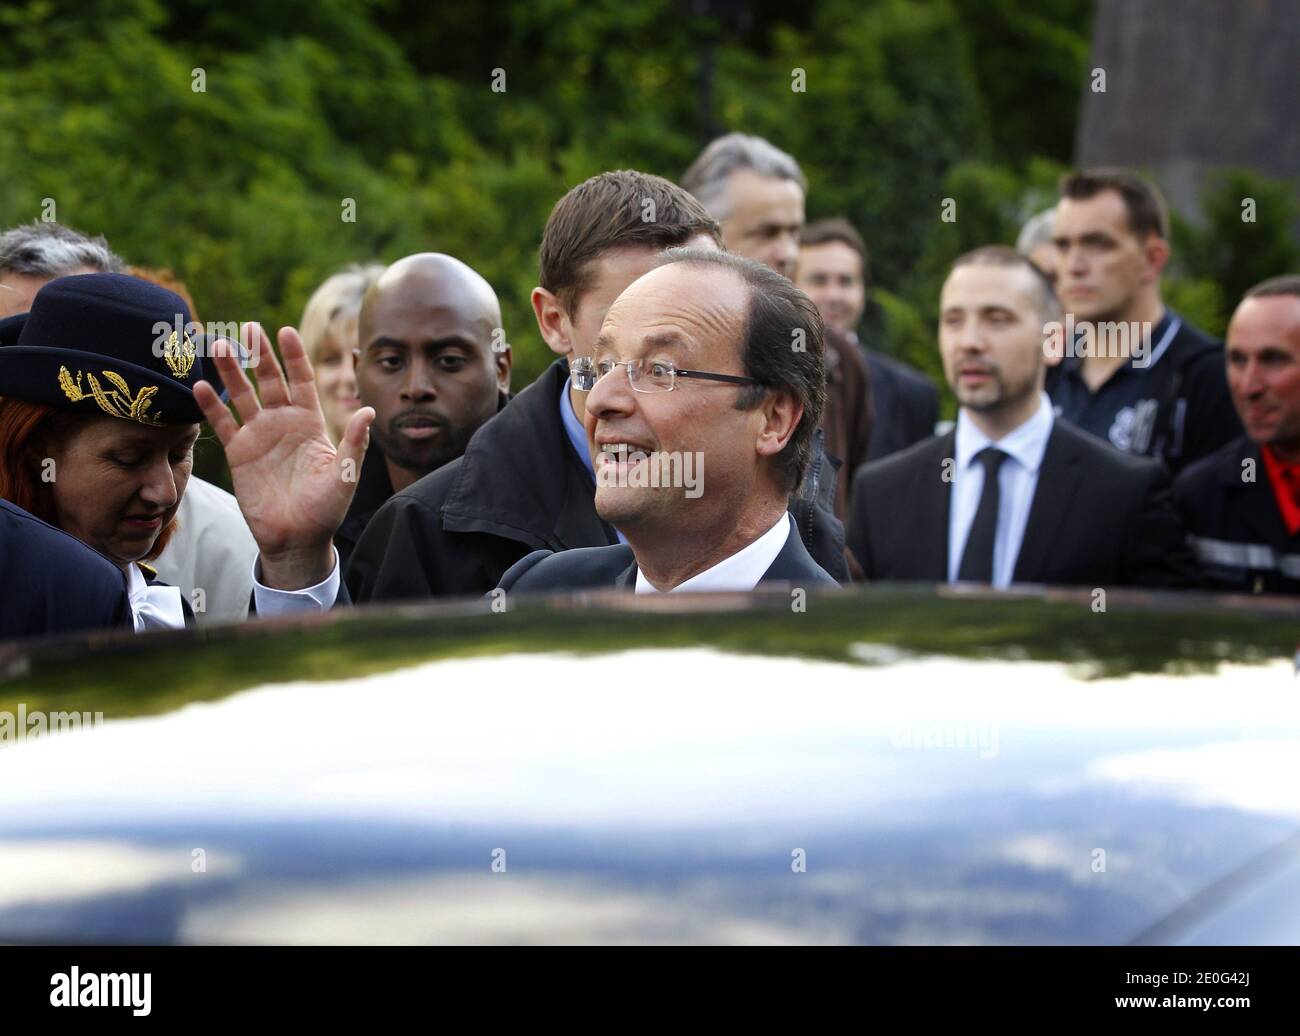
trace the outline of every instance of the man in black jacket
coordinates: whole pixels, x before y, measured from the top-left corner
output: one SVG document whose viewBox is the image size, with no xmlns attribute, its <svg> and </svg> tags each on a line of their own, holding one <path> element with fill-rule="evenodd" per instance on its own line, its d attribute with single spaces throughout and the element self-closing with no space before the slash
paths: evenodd
<svg viewBox="0 0 1300 1036">
<path fill-rule="evenodd" d="M 498 299 L 487 281 L 467 265 L 446 254 L 424 253 L 405 257 L 389 266 L 365 295 L 359 317 L 355 367 L 360 399 L 376 411 L 370 443 L 356 480 L 357 492 L 334 538 L 344 572 L 360 535 L 376 512 L 392 495 L 462 455 L 472 435 L 506 404 L 510 384 L 511 352 L 504 336 Z"/>
<path fill-rule="evenodd" d="M 497 593 L 621 586 L 642 593 L 751 590 L 760 584 L 777 582 L 802 588 L 837 585 L 807 552 L 787 508 L 808 464 L 826 396 L 821 320 L 813 303 L 787 279 L 757 262 L 710 249 L 670 249 L 659 266 L 626 289 L 608 311 L 590 359 L 575 360 L 573 377 L 587 390 L 585 431 L 595 461 L 596 511 L 626 534 L 629 543 L 560 553 L 541 550 L 527 556 L 504 574 Z"/>
<path fill-rule="evenodd" d="M 48 524 L 6 500 L 0 498 L 0 572 L 4 572 L 6 591 L 0 599 L 0 640 L 49 634 L 83 632 L 99 629 L 132 629 L 132 618 L 124 575 L 112 562 L 77 539 Z"/>
<path fill-rule="evenodd" d="M 1160 278 L 1170 255 L 1166 205 L 1153 184 L 1126 170 L 1102 169 L 1066 175 L 1061 184 L 1062 197 L 1055 210 L 1053 239 L 1058 251 L 1057 290 L 1075 336 L 1063 343 L 1064 359 L 1048 376 L 1047 390 L 1058 413 L 1078 427 L 1128 453 L 1161 458 L 1173 474 L 1242 433 L 1224 378 L 1223 344 L 1199 331 L 1161 301 Z"/>
<path fill-rule="evenodd" d="M 1249 290 L 1229 323 L 1227 338 L 1227 381 L 1247 433 L 1181 473 L 1174 486 L 1174 496 L 1184 520 L 1207 587 L 1238 592 L 1300 593 L 1300 275 L 1273 278 Z"/>
<path fill-rule="evenodd" d="M 861 468 L 856 476 L 848 542 L 870 580 L 990 583 L 999 589 L 1014 583 L 1163 586 L 1190 585 L 1193 567 L 1169 496 L 1169 476 L 1158 461 L 1125 455 L 1055 418 L 1044 392 L 1044 334 L 1063 333 L 1050 283 L 1029 260 L 1010 249 L 993 246 L 960 257 L 945 283 L 941 295 L 940 344 L 946 376 L 961 406 L 956 430 Z"/>
<path fill-rule="evenodd" d="M 582 424 L 586 394 L 570 384 L 569 360 L 589 356 L 608 307 L 629 284 L 651 268 L 662 249 L 686 243 L 719 246 L 718 225 L 692 197 L 665 179 L 632 171 L 616 171 L 595 176 L 571 190 L 554 206 L 540 248 L 540 283 L 531 296 L 538 326 L 558 359 L 470 441 L 463 457 L 398 493 L 374 515 L 359 542 L 345 578 L 354 602 L 486 593 L 496 585 L 509 566 L 534 549 L 561 550 L 619 543 L 617 531 L 597 515 L 594 504 L 595 478 Z"/>
</svg>

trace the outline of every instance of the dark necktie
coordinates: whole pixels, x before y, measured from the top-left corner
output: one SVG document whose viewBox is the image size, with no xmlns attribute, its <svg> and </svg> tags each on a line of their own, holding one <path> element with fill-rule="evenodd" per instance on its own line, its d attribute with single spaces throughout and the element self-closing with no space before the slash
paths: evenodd
<svg viewBox="0 0 1300 1036">
<path fill-rule="evenodd" d="M 994 447 L 987 447 L 974 457 L 984 467 L 984 482 L 981 496 L 962 556 L 958 574 L 958 581 L 989 583 L 993 582 L 993 555 L 1000 501 L 999 470 L 1007 454 Z"/>
</svg>

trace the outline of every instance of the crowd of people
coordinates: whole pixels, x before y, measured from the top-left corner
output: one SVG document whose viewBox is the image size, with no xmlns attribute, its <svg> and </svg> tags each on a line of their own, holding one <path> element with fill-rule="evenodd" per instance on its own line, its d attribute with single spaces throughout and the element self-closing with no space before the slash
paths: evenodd
<svg viewBox="0 0 1300 1036">
<path fill-rule="evenodd" d="M 199 321 L 187 290 L 168 271 L 128 266 L 103 239 L 41 221 L 0 233 L 0 638 L 103 628 L 165 629 L 374 602 L 611 587 L 638 593 L 750 590 L 765 584 L 811 589 L 861 581 L 1193 588 L 1250 593 L 1300 592 L 1300 275 L 1283 272 L 1246 293 L 1219 343 L 1163 304 L 1160 278 L 1170 258 L 1168 216 L 1157 188 L 1128 170 L 1085 170 L 1064 177 L 1056 207 L 1029 220 L 1014 247 L 993 242 L 957 258 L 944 280 L 937 314 L 940 367 L 958 406 L 956 422 L 939 423 L 940 391 L 929 377 L 858 336 L 871 286 L 867 246 L 846 219 L 805 224 L 808 184 L 794 158 L 763 139 L 733 132 L 710 143 L 677 183 L 628 169 L 591 177 L 558 199 L 542 233 L 532 311 L 554 361 L 531 385 L 512 390 L 512 355 L 494 288 L 461 257 L 428 252 L 336 272 L 308 299 L 298 328 L 280 328 L 275 341 L 255 322 L 217 333 Z M 193 451 L 205 422 L 225 450 L 234 494 L 192 476 Z"/>
</svg>

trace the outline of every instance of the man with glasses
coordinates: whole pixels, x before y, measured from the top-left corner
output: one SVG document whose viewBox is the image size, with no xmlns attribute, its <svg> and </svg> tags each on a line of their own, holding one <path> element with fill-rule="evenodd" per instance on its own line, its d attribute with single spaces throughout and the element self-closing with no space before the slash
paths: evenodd
<svg viewBox="0 0 1300 1036">
<path fill-rule="evenodd" d="M 751 260 L 702 248 L 677 248 L 624 291 L 610 307 L 593 344 L 590 366 L 579 364 L 587 391 L 584 426 L 595 467 L 595 507 L 601 518 L 624 532 L 627 544 L 530 553 L 504 573 L 498 589 L 519 592 L 605 586 L 633 588 L 643 593 L 694 590 L 749 590 L 761 583 L 784 583 L 801 589 L 837 584 L 808 554 L 786 507 L 803 474 L 826 396 L 821 322 L 815 305 L 786 279 Z M 194 394 L 226 451 L 237 495 L 261 550 L 255 592 L 258 614 L 318 609 L 346 599 L 331 541 L 356 489 L 342 474 L 363 457 L 375 411 L 365 406 L 354 416 L 336 449 L 327 436 L 310 364 L 297 334 L 286 327 L 279 335 L 285 373 L 269 347 L 261 350 L 257 373 L 261 399 L 233 359 L 219 354 L 213 360 L 231 390 L 233 417 L 206 382 Z M 700 480 L 675 486 L 670 458 L 690 456 Z"/>
<path fill-rule="evenodd" d="M 821 322 L 814 304 L 787 280 L 759 263 L 729 254 L 692 248 L 670 249 L 660 265 L 633 283 L 610 307 L 590 356 L 570 368 L 576 386 L 587 391 L 585 429 L 595 464 L 597 513 L 625 534 L 627 544 L 554 552 L 539 549 L 521 560 L 502 576 L 499 591 L 526 592 L 610 586 L 639 592 L 746 591 L 766 582 L 802 587 L 837 585 L 808 553 L 786 508 L 807 464 L 826 395 Z"/>
<path fill-rule="evenodd" d="M 370 520 L 344 573 L 351 598 L 356 602 L 483 594 L 494 588 L 509 566 L 536 549 L 560 550 L 618 543 L 618 532 L 596 514 L 593 500 L 595 475 L 582 423 L 586 394 L 569 379 L 569 364 L 587 356 L 609 306 L 622 290 L 651 268 L 661 249 L 686 244 L 718 247 L 717 224 L 690 195 L 663 178 L 628 170 L 598 174 L 567 192 L 553 208 L 539 248 L 540 278 L 531 298 L 541 334 L 556 361 L 471 439 L 463 455 L 390 498 Z"/>
</svg>

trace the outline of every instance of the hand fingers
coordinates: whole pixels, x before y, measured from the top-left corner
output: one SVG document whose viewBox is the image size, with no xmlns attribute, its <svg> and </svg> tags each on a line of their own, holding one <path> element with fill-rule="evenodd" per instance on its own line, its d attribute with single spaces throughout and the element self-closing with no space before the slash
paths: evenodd
<svg viewBox="0 0 1300 1036">
<path fill-rule="evenodd" d="M 226 339 L 220 337 L 213 345 L 211 357 L 226 387 L 230 401 L 239 417 L 245 423 L 261 410 L 261 406 L 256 393 L 238 361 L 236 348 Z"/>
<path fill-rule="evenodd" d="M 294 405 L 310 409 L 320 409 L 313 368 L 307 355 L 305 346 L 297 330 L 292 327 L 285 327 L 280 329 L 278 337 L 286 375 L 288 379 L 290 396 Z"/>
<path fill-rule="evenodd" d="M 260 325 L 256 323 L 249 323 L 244 325 L 245 340 L 255 339 L 254 351 L 257 357 L 256 372 L 263 407 L 286 406 L 289 402 L 289 392 L 282 372 L 269 339 Z"/>
<path fill-rule="evenodd" d="M 346 470 L 344 466 L 351 462 L 353 482 L 359 475 L 360 469 L 369 441 L 369 429 L 375 417 L 375 410 L 368 406 L 363 406 L 350 418 L 338 447 L 338 458 L 341 473 Z"/>
<path fill-rule="evenodd" d="M 224 449 L 239 430 L 238 424 L 209 382 L 202 380 L 195 384 L 193 389 L 196 401 L 203 413 L 205 418 L 216 434 Z"/>
</svg>

